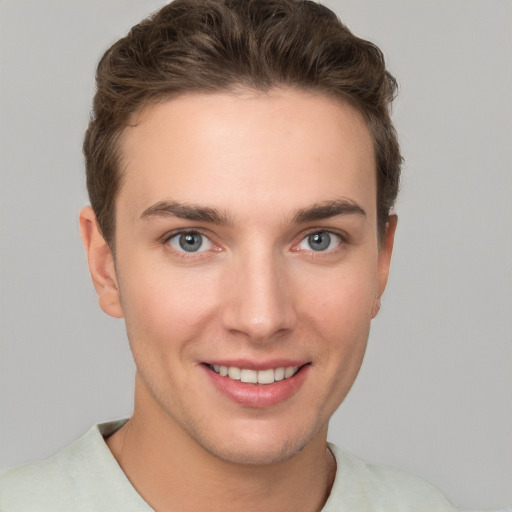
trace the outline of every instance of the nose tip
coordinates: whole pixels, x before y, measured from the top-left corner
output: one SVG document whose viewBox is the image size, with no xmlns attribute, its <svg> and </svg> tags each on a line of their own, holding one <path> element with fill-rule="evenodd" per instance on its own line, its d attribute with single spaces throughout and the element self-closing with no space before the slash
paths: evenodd
<svg viewBox="0 0 512 512">
<path fill-rule="evenodd" d="M 230 330 L 241 332 L 247 335 L 252 341 L 260 343 L 270 342 L 276 337 L 291 329 L 292 325 L 289 315 L 286 314 L 283 307 L 275 308 L 267 304 L 267 312 L 251 315 L 251 311 L 244 311 L 240 309 L 236 312 L 237 317 Z"/>
<path fill-rule="evenodd" d="M 294 328 L 296 318 L 289 286 L 284 272 L 273 265 L 264 265 L 260 262 L 253 267 L 247 265 L 231 280 L 231 286 L 225 290 L 228 296 L 222 313 L 224 328 L 232 332 L 242 333 L 252 341 L 260 343 L 271 342 L 276 337 Z"/>
</svg>

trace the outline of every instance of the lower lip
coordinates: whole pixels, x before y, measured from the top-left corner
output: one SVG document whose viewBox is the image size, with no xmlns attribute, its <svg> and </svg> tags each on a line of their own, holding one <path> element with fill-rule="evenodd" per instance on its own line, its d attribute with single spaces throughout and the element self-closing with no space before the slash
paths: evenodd
<svg viewBox="0 0 512 512">
<path fill-rule="evenodd" d="M 309 371 L 310 365 L 303 366 L 295 375 L 286 379 L 269 384 L 262 385 L 246 383 L 222 376 L 209 369 L 206 365 L 201 365 L 215 388 L 228 398 L 236 403 L 247 407 L 260 408 L 267 408 L 278 404 L 290 398 L 298 392 L 304 381 Z"/>
</svg>

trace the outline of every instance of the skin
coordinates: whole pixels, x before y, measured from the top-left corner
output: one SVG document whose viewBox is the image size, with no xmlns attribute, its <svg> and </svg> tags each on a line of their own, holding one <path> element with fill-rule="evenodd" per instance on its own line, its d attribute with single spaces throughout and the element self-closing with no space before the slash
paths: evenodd
<svg viewBox="0 0 512 512">
<path fill-rule="evenodd" d="M 362 117 L 352 106 L 324 96 L 291 89 L 277 89 L 267 93 L 250 92 L 187 95 L 146 108 L 123 134 L 122 147 L 124 177 L 116 204 L 116 261 L 101 234 L 90 206 L 83 209 L 79 219 L 92 277 L 102 309 L 111 316 L 124 318 L 137 370 L 134 414 L 128 423 L 106 442 L 139 494 L 156 510 L 273 510 L 320 510 L 329 494 L 336 466 L 326 446 L 328 420 L 350 390 L 362 362 L 371 325 L 387 280 L 397 217 L 392 216 L 380 244 L 377 237 L 375 164 L 371 137 Z M 301 384 L 295 394 L 270 406 L 256 407 L 236 403 L 213 386 L 204 363 L 229 359 L 259 363 L 281 359 L 307 362 Z M 202 250 L 191 253 L 180 248 L 177 230 L 195 231 L 204 235 Z M 323 251 L 312 250 L 309 234 L 331 232 L 331 244 Z M 202 208 L 199 221 L 180 217 L 195 214 Z"/>
</svg>

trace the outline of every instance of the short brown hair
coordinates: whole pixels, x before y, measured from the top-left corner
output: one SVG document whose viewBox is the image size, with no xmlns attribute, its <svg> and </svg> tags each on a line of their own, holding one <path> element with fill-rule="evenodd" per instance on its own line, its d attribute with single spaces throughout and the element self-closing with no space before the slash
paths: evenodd
<svg viewBox="0 0 512 512">
<path fill-rule="evenodd" d="M 382 53 L 374 44 L 354 36 L 332 11 L 316 2 L 308 0 L 175 0 L 131 29 L 129 33 L 106 51 L 98 65 L 96 79 L 97 86 L 90 123 L 85 135 L 84 149 L 89 197 L 105 239 L 113 248 L 115 233 L 115 201 L 122 177 L 120 166 L 119 139 L 135 114 L 151 103 L 172 98 L 184 93 L 229 91 L 241 87 L 265 91 L 275 87 L 288 86 L 317 92 L 348 101 L 364 115 L 373 139 L 377 166 L 377 199 L 378 233 L 382 234 L 398 192 L 401 158 L 396 133 L 390 118 L 390 106 L 396 91 L 396 82 L 386 69 Z"/>
</svg>

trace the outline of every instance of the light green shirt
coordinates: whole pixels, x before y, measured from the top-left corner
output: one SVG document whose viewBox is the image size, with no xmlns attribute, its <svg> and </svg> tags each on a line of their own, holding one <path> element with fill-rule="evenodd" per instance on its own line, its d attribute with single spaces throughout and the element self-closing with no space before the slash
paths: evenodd
<svg viewBox="0 0 512 512">
<path fill-rule="evenodd" d="M 104 438 L 118 430 L 127 420 L 98 424 L 81 438 L 49 459 L 21 466 L 7 471 L 0 476 L 0 512 L 151 512 L 152 510 L 131 484 L 106 445 Z M 321 512 L 455 512 L 455 508 L 432 486 L 417 478 L 393 469 L 368 464 L 333 445 L 329 445 L 337 461 L 337 472 L 330 496 Z"/>
</svg>

